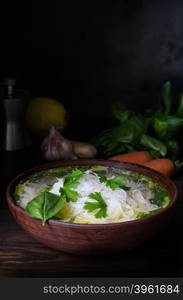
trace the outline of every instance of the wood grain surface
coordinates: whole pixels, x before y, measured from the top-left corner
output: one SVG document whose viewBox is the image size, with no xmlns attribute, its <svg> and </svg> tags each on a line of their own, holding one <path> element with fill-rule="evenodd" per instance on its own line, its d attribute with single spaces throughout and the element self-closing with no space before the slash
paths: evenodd
<svg viewBox="0 0 183 300">
<path fill-rule="evenodd" d="M 17 225 L 10 213 L 4 199 L 5 184 L 1 183 L 0 221 L 0 276 L 3 277 L 89 277 L 108 277 L 112 276 L 119 277 L 183 277 L 183 193 L 182 189 L 183 183 L 183 177 L 177 177 L 175 181 L 178 187 L 179 193 L 179 198 L 177 203 L 175 215 L 171 225 L 167 228 L 166 232 L 158 237 L 131 251 L 114 255 L 98 257 L 85 257 L 68 254 L 47 248 L 35 241 Z"/>
</svg>

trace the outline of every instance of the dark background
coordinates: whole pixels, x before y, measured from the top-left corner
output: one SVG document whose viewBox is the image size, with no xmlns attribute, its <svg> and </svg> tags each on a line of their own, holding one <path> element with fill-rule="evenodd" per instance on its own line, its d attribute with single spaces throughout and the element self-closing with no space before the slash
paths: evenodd
<svg viewBox="0 0 183 300">
<path fill-rule="evenodd" d="M 29 90 L 32 96 L 50 96 L 61 100 L 68 109 L 70 117 L 70 129 L 75 137 L 80 137 L 86 140 L 101 130 L 109 126 L 109 108 L 111 101 L 118 100 L 127 105 L 138 110 L 151 106 L 156 102 L 156 97 L 161 84 L 168 79 L 174 84 L 174 90 L 183 90 L 183 1 L 144 0 L 98 1 L 56 1 L 45 2 L 26 1 L 21 3 L 17 1 L 6 1 L 1 7 L 0 13 L 1 43 L 0 76 L 1 81 L 8 76 L 15 76 L 20 87 Z"/>
<path fill-rule="evenodd" d="M 175 94 L 183 89 L 183 0 L 136 0 L 106 1 L 102 0 L 82 1 L 78 0 L 68 1 L 35 1 L 27 0 L 23 2 L 5 0 L 0 6 L 0 79 L 1 83 L 6 76 L 16 76 L 18 87 L 28 90 L 32 96 L 48 96 L 56 98 L 63 102 L 69 111 L 70 119 L 69 127 L 66 132 L 66 136 L 71 136 L 75 139 L 87 140 L 101 130 L 110 126 L 110 116 L 109 109 L 111 101 L 118 100 L 134 109 L 139 110 L 155 105 L 160 87 L 165 80 L 169 80 L 173 83 Z M 177 177 L 176 182 L 180 193 L 175 220 L 165 234 L 136 251 L 120 256 L 114 256 L 107 261 L 105 257 L 96 260 L 74 257 L 49 250 L 45 250 L 37 243 L 29 238 L 14 222 L 4 202 L 0 201 L 1 209 L 1 235 L 0 252 L 1 256 L 0 267 L 0 273 L 7 276 L 76 276 L 88 276 L 88 274 L 96 276 L 118 276 L 131 277 L 160 276 L 179 277 L 183 275 L 182 244 L 181 234 L 182 230 L 182 177 Z M 4 152 L 0 159 L 0 177 L 6 178 L 5 184 L 1 181 L 1 201 L 5 192 L 3 187 L 12 176 L 29 167 L 38 164 L 40 158 L 26 149 L 12 153 Z"/>
</svg>

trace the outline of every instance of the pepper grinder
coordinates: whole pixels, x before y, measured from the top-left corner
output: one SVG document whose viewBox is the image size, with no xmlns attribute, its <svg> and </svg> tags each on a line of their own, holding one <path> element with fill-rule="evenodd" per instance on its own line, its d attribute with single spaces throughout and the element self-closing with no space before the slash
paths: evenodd
<svg viewBox="0 0 183 300">
<path fill-rule="evenodd" d="M 2 133 L 2 150 L 9 151 L 13 151 L 23 149 L 29 146 L 31 142 L 25 125 L 25 116 L 26 108 L 28 103 L 28 99 L 23 91 L 16 91 L 15 88 L 16 80 L 13 78 L 9 78 L 4 81 L 4 85 L 6 93 L 5 92 L 6 97 L 1 100 L 3 105 L 3 117 L 4 121 L 2 125 L 3 128 Z"/>
</svg>

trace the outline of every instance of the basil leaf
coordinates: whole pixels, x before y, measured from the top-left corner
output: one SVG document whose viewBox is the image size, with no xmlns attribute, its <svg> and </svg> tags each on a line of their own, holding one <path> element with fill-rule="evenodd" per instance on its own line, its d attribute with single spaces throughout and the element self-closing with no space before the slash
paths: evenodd
<svg viewBox="0 0 183 300">
<path fill-rule="evenodd" d="M 42 220 L 43 225 L 44 225 L 46 221 L 55 215 L 60 211 L 64 204 L 64 199 L 61 197 L 57 195 L 51 193 L 47 191 L 45 191 L 30 201 L 27 205 L 25 209 L 28 214 L 33 217 L 38 219 Z"/>
</svg>

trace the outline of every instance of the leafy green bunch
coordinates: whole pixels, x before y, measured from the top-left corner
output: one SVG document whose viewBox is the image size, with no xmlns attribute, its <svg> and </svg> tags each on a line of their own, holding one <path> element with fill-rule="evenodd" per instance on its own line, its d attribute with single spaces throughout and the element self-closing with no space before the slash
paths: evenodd
<svg viewBox="0 0 183 300">
<path fill-rule="evenodd" d="M 111 113 L 116 125 L 113 127 L 102 132 L 94 138 L 91 142 L 93 144 L 97 147 L 100 157 L 108 157 L 119 154 L 128 152 L 145 150 L 150 152 L 155 157 L 164 157 L 166 156 L 172 159 L 177 159 L 179 152 L 179 144 L 177 139 L 177 135 L 181 127 L 183 127 L 183 92 L 179 97 L 179 102 L 176 110 L 173 106 L 173 102 L 171 88 L 171 84 L 168 80 L 163 86 L 160 93 L 160 101 L 159 105 L 155 111 L 150 111 L 147 113 L 140 114 L 128 109 L 119 103 L 113 103 L 111 109 Z"/>
</svg>

